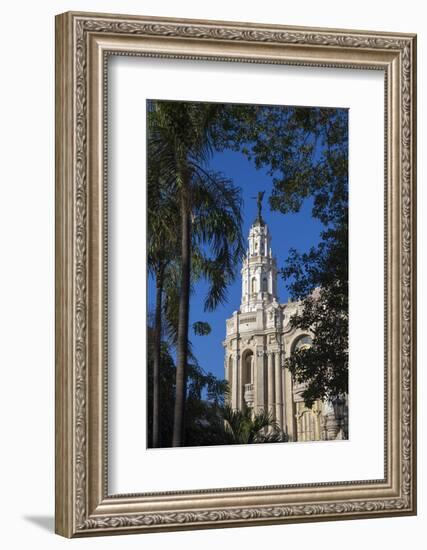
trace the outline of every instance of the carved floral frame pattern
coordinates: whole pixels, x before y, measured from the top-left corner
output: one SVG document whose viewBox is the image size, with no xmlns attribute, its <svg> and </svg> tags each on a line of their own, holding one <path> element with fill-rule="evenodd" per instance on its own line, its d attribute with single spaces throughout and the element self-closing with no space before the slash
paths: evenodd
<svg viewBox="0 0 427 550">
<path fill-rule="evenodd" d="M 56 424 L 57 436 L 56 531 L 67 537 L 117 533 L 232 526 L 393 515 L 414 514 L 416 506 L 415 439 L 415 90 L 415 35 L 280 27 L 263 25 L 76 13 L 68 13 L 57 17 L 56 53 L 57 57 L 57 222 L 57 305 Z M 208 493 L 211 500 L 204 508 L 189 506 L 180 508 L 179 499 L 192 492 L 171 493 L 165 496 L 163 510 L 155 506 L 152 511 L 141 506 L 143 495 L 125 495 L 109 496 L 106 489 L 106 434 L 97 441 L 102 449 L 92 453 L 88 443 L 92 439 L 91 422 L 103 424 L 96 433 L 102 433 L 106 411 L 99 407 L 94 413 L 88 403 L 93 389 L 89 384 L 89 348 L 88 321 L 91 309 L 88 274 L 91 230 L 90 217 L 89 167 L 92 142 L 88 131 L 91 37 L 103 35 L 118 39 L 119 47 L 112 52 L 104 51 L 103 72 L 105 78 L 107 55 L 135 55 L 132 49 L 120 44 L 120 37 L 133 40 L 152 38 L 167 41 L 194 41 L 195 46 L 214 41 L 217 53 L 213 55 L 168 52 L 138 53 L 142 55 L 269 63 L 283 63 L 327 67 L 367 68 L 378 69 L 378 63 L 363 59 L 362 52 L 384 53 L 389 61 L 384 63 L 386 82 L 386 118 L 393 116 L 400 126 L 400 142 L 386 145 L 386 172 L 396 171 L 392 184 L 399 204 L 398 221 L 394 236 L 387 235 L 398 251 L 393 260 L 399 276 L 399 308 L 393 312 L 393 322 L 399 331 L 399 374 L 392 379 L 398 400 L 397 426 L 399 455 L 393 494 L 386 496 L 371 496 L 368 488 L 376 486 L 376 480 L 365 481 L 362 494 L 351 497 L 351 491 L 359 482 L 293 486 L 295 492 L 317 489 L 317 497 L 300 498 L 301 502 L 288 503 L 285 495 L 282 502 L 269 505 L 260 497 L 263 490 L 280 491 L 280 487 L 235 489 L 226 504 L 227 490 L 193 491 L 192 495 Z M 253 46 L 268 45 L 295 48 L 295 54 L 281 60 L 279 55 L 270 60 L 267 55 L 241 58 L 222 54 L 222 45 L 231 43 Z M 348 496 L 343 492 L 339 499 L 318 497 L 323 489 L 332 489 L 348 487 Z M 241 505 L 243 494 L 256 494 L 258 489 L 261 503 L 254 505 Z M 105 374 L 98 372 L 99 394 L 105 391 Z M 341 57 L 337 62 L 328 57 L 328 50 L 340 52 Z M 106 87 L 105 79 L 96 86 L 103 89 L 105 103 Z M 386 467 L 391 457 L 386 454 Z"/>
</svg>

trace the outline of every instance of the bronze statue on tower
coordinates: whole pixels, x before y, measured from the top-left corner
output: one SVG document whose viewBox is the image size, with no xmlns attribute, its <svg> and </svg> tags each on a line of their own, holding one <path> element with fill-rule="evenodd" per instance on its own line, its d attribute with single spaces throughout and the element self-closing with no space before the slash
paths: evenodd
<svg viewBox="0 0 427 550">
<path fill-rule="evenodd" d="M 257 197 L 252 197 L 257 200 L 258 215 L 257 220 L 259 223 L 263 224 L 264 222 L 262 218 L 262 204 L 263 198 L 265 194 L 265 191 L 259 191 Z"/>
</svg>

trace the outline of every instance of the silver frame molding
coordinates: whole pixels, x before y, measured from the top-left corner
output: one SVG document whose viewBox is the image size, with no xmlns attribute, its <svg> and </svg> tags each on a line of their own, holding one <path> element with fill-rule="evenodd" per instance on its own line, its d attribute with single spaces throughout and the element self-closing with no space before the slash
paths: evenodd
<svg viewBox="0 0 427 550">
<path fill-rule="evenodd" d="M 56 16 L 56 510 L 56 533 L 68 537 L 256 525 L 279 523 L 409 515 L 416 514 L 416 229 L 415 160 L 416 78 L 416 36 L 409 34 L 290 27 L 229 22 L 187 20 L 70 12 Z M 106 309 L 106 97 L 106 71 L 108 55 L 132 55 L 234 62 L 292 64 L 307 66 L 381 70 L 385 75 L 385 184 L 386 194 L 385 225 L 386 335 L 385 394 L 385 479 L 366 481 L 120 495 L 107 494 Z"/>
</svg>

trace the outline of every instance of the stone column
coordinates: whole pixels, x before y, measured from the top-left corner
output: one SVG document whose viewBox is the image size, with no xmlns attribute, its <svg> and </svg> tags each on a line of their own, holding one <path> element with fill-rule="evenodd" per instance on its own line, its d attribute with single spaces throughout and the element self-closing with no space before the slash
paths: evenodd
<svg viewBox="0 0 427 550">
<path fill-rule="evenodd" d="M 232 367 L 233 371 L 232 372 L 231 405 L 233 409 L 238 409 L 238 390 L 239 386 L 238 371 L 238 355 L 236 351 L 232 358 Z"/>
<path fill-rule="evenodd" d="M 237 408 L 240 410 L 244 409 L 243 408 L 243 393 L 244 391 L 242 383 L 243 379 L 243 372 L 241 354 L 237 352 L 236 359 L 237 363 L 238 381 L 237 402 Z"/>
<path fill-rule="evenodd" d="M 332 401 L 330 401 L 326 404 L 325 411 L 326 412 L 325 417 L 326 439 L 329 440 L 335 440 L 337 437 L 340 428 L 339 423 L 336 417 L 335 410 Z"/>
<path fill-rule="evenodd" d="M 275 365 L 275 387 L 276 421 L 283 430 L 283 422 L 282 409 L 283 405 L 282 388 L 282 381 L 280 361 L 280 353 L 277 352 L 273 354 Z"/>
<path fill-rule="evenodd" d="M 317 403 L 313 410 L 314 428 L 314 436 L 316 441 L 322 440 L 321 439 L 321 435 L 320 416 L 321 412 L 318 407 L 320 405 Z"/>
<path fill-rule="evenodd" d="M 264 352 L 261 347 L 261 349 L 257 349 L 256 354 L 254 358 L 254 412 L 259 412 L 260 410 L 265 408 L 264 379 Z"/>
<path fill-rule="evenodd" d="M 284 370 L 286 393 L 284 398 L 286 409 L 287 428 L 290 441 L 297 441 L 296 416 L 295 418 L 296 411 L 296 407 L 294 406 L 293 387 L 292 377 L 289 369 L 285 368 Z"/>
<path fill-rule="evenodd" d="M 275 403 L 274 388 L 274 355 L 271 351 L 268 354 L 268 367 L 267 374 L 268 380 L 267 384 L 268 388 L 268 396 L 267 400 L 268 404 L 268 410 L 275 418 L 274 401 Z"/>
<path fill-rule="evenodd" d="M 282 408 L 283 430 L 283 431 L 289 435 L 288 425 L 287 412 L 287 394 L 286 379 L 286 375 L 285 368 L 281 366 L 280 368 L 281 372 L 282 386 L 282 399 L 283 403 Z M 282 361 L 280 361 L 281 365 Z"/>
</svg>

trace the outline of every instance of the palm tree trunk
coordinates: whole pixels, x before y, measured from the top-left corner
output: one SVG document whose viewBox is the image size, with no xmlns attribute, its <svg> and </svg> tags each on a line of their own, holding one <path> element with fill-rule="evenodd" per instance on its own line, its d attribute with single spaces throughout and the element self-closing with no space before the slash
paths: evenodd
<svg viewBox="0 0 427 550">
<path fill-rule="evenodd" d="M 181 226 L 181 281 L 179 305 L 177 344 L 176 394 L 175 401 L 173 435 L 172 446 L 177 447 L 182 446 L 184 442 L 184 419 L 186 395 L 188 344 L 189 314 L 190 282 L 191 260 L 191 230 L 190 207 L 188 193 L 188 186 L 183 185 L 181 192 L 180 202 Z"/>
<path fill-rule="evenodd" d="M 153 399 L 152 422 L 152 447 L 156 448 L 160 446 L 160 373 L 161 351 L 161 321 L 164 269 L 163 265 L 159 265 L 156 276 L 156 295 L 155 318 L 154 341 L 153 381 Z"/>
</svg>

